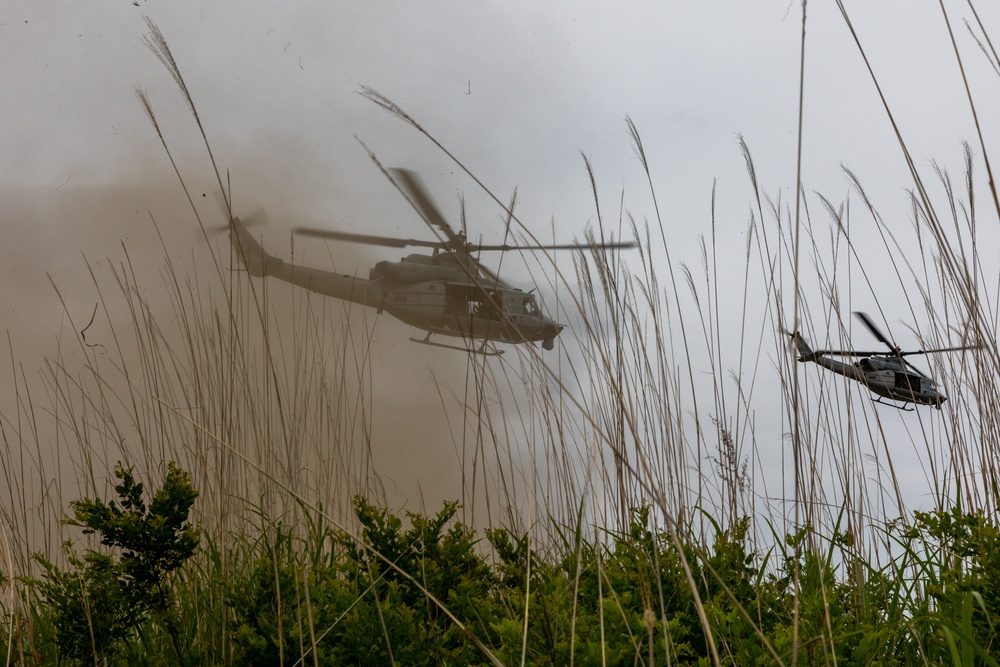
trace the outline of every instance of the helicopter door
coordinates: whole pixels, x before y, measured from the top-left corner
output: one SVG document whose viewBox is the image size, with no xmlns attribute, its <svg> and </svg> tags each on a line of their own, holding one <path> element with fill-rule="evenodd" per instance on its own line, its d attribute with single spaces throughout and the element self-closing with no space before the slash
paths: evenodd
<svg viewBox="0 0 1000 667">
<path fill-rule="evenodd" d="M 445 284 L 446 300 L 446 315 L 451 316 L 463 316 L 468 314 L 470 306 L 469 292 L 470 286 L 450 284 Z"/>
<path fill-rule="evenodd" d="M 895 388 L 904 390 L 909 392 L 916 393 L 921 392 L 921 376 L 898 372 L 895 373 L 895 374 L 894 384 Z"/>
<path fill-rule="evenodd" d="M 446 294 L 446 314 L 450 316 L 468 317 L 485 316 L 492 311 L 490 304 L 490 296 L 481 288 L 475 285 L 446 284 L 445 288 Z"/>
</svg>

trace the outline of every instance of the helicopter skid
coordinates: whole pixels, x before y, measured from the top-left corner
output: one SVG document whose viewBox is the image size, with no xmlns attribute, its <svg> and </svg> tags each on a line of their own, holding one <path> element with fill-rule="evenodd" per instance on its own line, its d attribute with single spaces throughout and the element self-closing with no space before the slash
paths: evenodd
<svg viewBox="0 0 1000 667">
<path fill-rule="evenodd" d="M 906 412 L 911 412 L 915 410 L 915 407 L 907 407 L 910 403 L 905 403 L 901 406 L 895 403 L 888 400 L 883 400 L 883 397 L 878 397 L 872 396 L 872 402 L 891 407 Z M 939 410 L 941 406 L 937 406 Z"/>
<path fill-rule="evenodd" d="M 411 337 L 409 340 L 416 343 L 448 349 L 487 356 L 501 356 L 505 350 L 491 349 L 493 350 L 471 348 L 464 346 L 451 345 L 444 343 L 440 343 L 431 341 L 427 338 L 415 338 Z"/>
</svg>

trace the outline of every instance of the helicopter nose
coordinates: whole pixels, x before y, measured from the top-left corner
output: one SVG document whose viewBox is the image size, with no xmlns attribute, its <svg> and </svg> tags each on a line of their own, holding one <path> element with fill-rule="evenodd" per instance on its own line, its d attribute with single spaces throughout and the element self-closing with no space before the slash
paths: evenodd
<svg viewBox="0 0 1000 667">
<path fill-rule="evenodd" d="M 552 350 L 554 347 L 554 340 L 561 332 L 566 327 L 553 322 L 547 322 L 544 326 L 542 348 L 545 350 Z"/>
</svg>

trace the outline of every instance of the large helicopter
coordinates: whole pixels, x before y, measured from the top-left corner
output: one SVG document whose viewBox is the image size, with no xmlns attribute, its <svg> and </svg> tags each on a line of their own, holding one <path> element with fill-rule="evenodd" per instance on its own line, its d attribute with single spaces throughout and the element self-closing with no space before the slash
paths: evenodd
<svg viewBox="0 0 1000 667">
<path fill-rule="evenodd" d="M 232 219 L 230 237 L 236 253 L 251 276 L 271 277 L 303 287 L 308 290 L 377 309 L 426 332 L 426 337 L 409 339 L 418 343 L 490 355 L 502 354 L 502 350 L 487 348 L 487 344 L 499 342 L 514 344 L 540 341 L 544 350 L 553 350 L 555 339 L 564 327 L 541 312 L 533 290 L 525 292 L 508 284 L 474 257 L 482 251 L 589 249 L 635 247 L 634 243 L 527 245 L 481 245 L 468 242 L 465 233 L 454 231 L 437 208 L 416 175 L 409 170 L 391 169 L 386 172 L 425 222 L 443 238 L 437 241 L 398 238 L 297 227 L 293 232 L 303 236 L 397 248 L 409 247 L 430 248 L 433 254 L 409 254 L 397 262 L 380 261 L 370 270 L 368 279 L 291 264 L 267 253 L 246 227 L 251 220 Z M 463 338 L 469 344 L 460 346 L 431 341 L 432 334 Z M 472 343 L 475 339 L 483 342 L 478 348 Z"/>
<path fill-rule="evenodd" d="M 906 405 L 912 404 L 929 405 L 940 409 L 947 398 L 938 388 L 934 380 L 907 361 L 907 356 L 975 349 L 977 346 L 960 346 L 944 348 L 904 351 L 889 340 L 866 313 L 854 312 L 855 316 L 861 321 L 874 337 L 889 348 L 888 352 L 845 350 L 812 350 L 799 332 L 790 334 L 797 348 L 799 362 L 811 361 L 835 373 L 841 374 L 862 384 L 879 397 L 872 400 L 902 410 L 913 410 Z M 832 356 L 859 358 L 857 362 L 847 363 L 830 358 Z M 900 405 L 882 400 L 883 398 L 903 403 Z"/>
</svg>

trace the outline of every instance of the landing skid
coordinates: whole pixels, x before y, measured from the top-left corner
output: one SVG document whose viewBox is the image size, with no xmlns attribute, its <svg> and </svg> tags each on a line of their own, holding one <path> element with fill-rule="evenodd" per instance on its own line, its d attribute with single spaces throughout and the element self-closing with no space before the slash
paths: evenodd
<svg viewBox="0 0 1000 667">
<path fill-rule="evenodd" d="M 880 396 L 879 398 L 872 398 L 872 402 L 895 408 L 896 409 L 909 412 L 915 410 L 915 407 L 907 407 L 908 403 L 905 403 L 901 406 L 894 403 L 883 400 Z"/>
<path fill-rule="evenodd" d="M 499 356 L 503 354 L 504 350 L 494 349 L 487 349 L 485 341 L 482 347 L 478 349 L 462 346 L 458 346 L 435 342 L 431 341 L 429 334 L 426 338 L 420 339 L 410 337 L 410 341 L 422 344 L 441 348 L 448 349 L 487 356 Z"/>
</svg>

